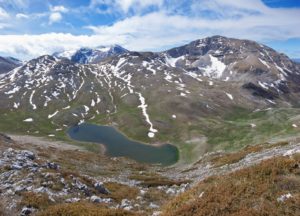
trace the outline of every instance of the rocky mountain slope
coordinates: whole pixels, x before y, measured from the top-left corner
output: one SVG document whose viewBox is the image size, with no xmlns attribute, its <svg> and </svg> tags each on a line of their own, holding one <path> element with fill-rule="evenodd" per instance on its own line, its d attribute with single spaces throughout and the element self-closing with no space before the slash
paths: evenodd
<svg viewBox="0 0 300 216">
<path fill-rule="evenodd" d="M 245 211 L 254 213 L 245 215 L 260 215 L 259 212 L 271 211 L 275 213 L 297 215 L 299 211 L 297 204 L 299 197 L 299 155 L 300 151 L 299 138 L 284 142 L 264 144 L 248 147 L 240 151 L 232 153 L 216 152 L 204 155 L 199 161 L 185 168 L 174 167 L 166 168 L 135 163 L 124 158 L 109 158 L 97 153 L 88 152 L 83 149 L 68 148 L 69 144 L 64 144 L 64 149 L 59 146 L 48 146 L 43 143 L 17 142 L 5 135 L 0 134 L 0 215 L 68 215 L 72 216 L 99 215 L 150 215 L 154 216 L 163 215 L 230 215 L 234 212 Z M 260 205 L 252 207 L 259 199 Z M 225 204 L 228 208 L 222 208 Z"/>
<path fill-rule="evenodd" d="M 159 167 L 143 165 L 124 159 L 109 158 L 99 154 L 71 148 L 69 150 L 67 144 L 62 148 L 58 146 L 54 147 L 50 146 L 44 146 L 42 142 L 33 144 L 30 142 L 24 143 L 16 142 L 6 135 L 0 134 L 0 215 L 6 216 L 11 215 L 108 215 L 150 215 L 159 210 L 159 207 L 172 197 L 185 191 L 189 185 L 187 181 L 172 179 L 162 176 Z M 67 213 L 58 213 L 57 210 L 61 212 L 65 205 Z"/>
<path fill-rule="evenodd" d="M 129 52 L 105 58 L 95 64 L 77 64 L 94 62 L 86 59 L 94 56 L 87 50 L 82 50 L 79 58 L 74 61 L 69 59 L 46 55 L 32 60 L 21 67 L 13 70 L 0 79 L 0 129 L 3 131 L 24 133 L 63 138 L 68 127 L 85 122 L 107 125 L 113 125 L 130 137 L 147 143 L 172 143 L 179 147 L 182 161 L 194 160 L 207 151 L 226 149 L 238 149 L 244 145 L 268 140 L 271 136 L 283 136 L 298 133 L 299 118 L 300 68 L 286 56 L 278 53 L 270 48 L 252 41 L 232 39 L 219 36 L 215 36 L 191 42 L 184 46 L 157 53 L 147 52 Z M 11 122 L 18 122 L 17 126 Z"/>
</svg>

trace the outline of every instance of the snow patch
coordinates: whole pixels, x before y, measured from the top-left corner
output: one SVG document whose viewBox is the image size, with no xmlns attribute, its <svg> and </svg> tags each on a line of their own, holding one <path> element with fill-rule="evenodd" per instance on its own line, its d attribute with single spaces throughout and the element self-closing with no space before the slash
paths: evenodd
<svg viewBox="0 0 300 216">
<path fill-rule="evenodd" d="M 148 135 L 149 138 L 153 138 L 155 135 L 155 133 L 151 132 L 149 132 Z"/>
<path fill-rule="evenodd" d="M 21 89 L 19 88 L 21 87 L 17 86 L 15 87 L 11 90 L 7 92 L 3 92 L 8 95 L 10 94 L 13 94 L 19 91 Z"/>
<path fill-rule="evenodd" d="M 59 111 L 57 109 L 53 114 L 49 114 L 48 117 L 48 119 L 50 119 L 54 117 Z"/>
<path fill-rule="evenodd" d="M 182 56 L 175 58 L 168 56 L 166 56 L 166 63 L 170 66 L 172 67 L 176 67 L 176 62 L 181 59 L 184 59 L 184 56 Z"/>
<path fill-rule="evenodd" d="M 20 105 L 20 103 L 17 103 L 15 101 L 13 106 L 15 109 L 19 109 L 18 108 Z"/>
<path fill-rule="evenodd" d="M 277 104 L 275 102 L 269 99 L 267 99 L 268 102 L 272 104 Z"/>
<path fill-rule="evenodd" d="M 271 68 L 270 67 L 267 63 L 267 62 L 259 58 L 258 58 L 260 62 L 266 66 L 267 68 Z"/>
<path fill-rule="evenodd" d="M 88 106 L 84 105 L 85 110 L 85 114 L 86 113 L 90 110 Z"/>
<path fill-rule="evenodd" d="M 24 122 L 33 122 L 33 118 L 28 118 L 24 120 L 22 121 Z"/>
<path fill-rule="evenodd" d="M 218 60 L 219 59 L 211 55 L 209 55 L 211 61 L 211 65 L 205 68 L 201 68 L 204 69 L 204 75 L 213 78 L 221 78 L 225 69 L 226 69 L 226 65 L 222 62 Z"/>
<path fill-rule="evenodd" d="M 34 111 L 36 108 L 37 108 L 35 104 L 34 105 L 32 101 L 33 97 L 33 96 L 35 92 L 35 90 L 33 90 L 30 96 L 29 101 L 33 108 Z"/>
<path fill-rule="evenodd" d="M 269 88 L 266 84 L 268 83 L 263 83 L 259 81 L 258 84 L 263 88 L 268 90 Z"/>
<path fill-rule="evenodd" d="M 95 106 L 95 102 L 93 98 L 91 102 L 91 107 L 94 107 Z"/>
<path fill-rule="evenodd" d="M 145 102 L 145 98 L 143 97 L 141 93 L 137 93 L 139 97 L 139 99 L 141 103 L 142 104 L 137 107 L 142 109 L 142 112 L 146 120 L 146 121 L 150 126 L 148 135 L 151 139 L 152 138 L 154 137 L 156 132 L 158 132 L 158 130 L 154 129 L 152 122 L 150 120 L 149 116 L 147 112 L 147 106 L 148 106 Z"/>
<path fill-rule="evenodd" d="M 232 100 L 234 99 L 232 95 L 226 92 L 225 92 L 228 98 Z"/>
</svg>

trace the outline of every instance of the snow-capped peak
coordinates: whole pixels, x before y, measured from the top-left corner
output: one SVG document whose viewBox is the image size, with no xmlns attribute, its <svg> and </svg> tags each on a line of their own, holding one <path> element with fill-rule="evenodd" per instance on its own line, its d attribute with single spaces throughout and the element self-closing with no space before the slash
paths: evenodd
<svg viewBox="0 0 300 216">
<path fill-rule="evenodd" d="M 84 47 L 76 50 L 66 50 L 62 52 L 58 52 L 53 54 L 55 57 L 62 58 L 67 58 L 73 62 L 82 64 L 97 63 L 101 61 L 101 60 L 115 55 L 122 54 L 128 52 L 126 49 L 118 45 L 113 45 L 109 46 L 99 46 L 95 48 Z"/>
</svg>

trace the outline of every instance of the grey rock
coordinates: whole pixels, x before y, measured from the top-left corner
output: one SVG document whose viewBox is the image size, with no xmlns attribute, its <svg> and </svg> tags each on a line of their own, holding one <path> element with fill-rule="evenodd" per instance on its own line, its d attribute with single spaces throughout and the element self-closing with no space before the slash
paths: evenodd
<svg viewBox="0 0 300 216">
<path fill-rule="evenodd" d="M 21 216 L 26 216 L 32 214 L 34 212 L 34 208 L 28 207 L 27 208 L 26 206 L 22 208 L 21 212 Z"/>
<path fill-rule="evenodd" d="M 99 203 L 103 200 L 99 197 L 94 195 L 91 197 L 90 198 L 91 202 L 98 203 Z"/>
<path fill-rule="evenodd" d="M 104 187 L 103 183 L 101 182 L 96 182 L 94 185 L 94 186 L 97 191 L 98 192 L 102 194 L 106 194 L 106 195 L 110 194 L 110 191 Z"/>
<path fill-rule="evenodd" d="M 57 170 L 60 168 L 59 165 L 53 162 L 48 162 L 47 164 L 47 168 Z"/>
<path fill-rule="evenodd" d="M 34 160 L 35 158 L 35 154 L 33 152 L 26 150 L 22 150 L 20 153 L 21 155 L 31 160 Z"/>
</svg>

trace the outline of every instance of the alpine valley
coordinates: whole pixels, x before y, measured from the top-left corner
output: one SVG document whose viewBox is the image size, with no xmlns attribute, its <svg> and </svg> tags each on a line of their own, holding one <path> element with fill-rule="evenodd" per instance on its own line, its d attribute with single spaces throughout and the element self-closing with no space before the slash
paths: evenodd
<svg viewBox="0 0 300 216">
<path fill-rule="evenodd" d="M 97 207 L 87 215 L 229 215 L 234 212 L 238 215 L 260 215 L 277 207 L 276 215 L 283 215 L 289 211 L 291 216 L 299 213 L 300 185 L 299 175 L 300 129 L 300 64 L 266 46 L 253 41 L 214 36 L 197 40 L 185 45 L 161 52 L 137 52 L 128 50 L 116 45 L 65 51 L 43 56 L 24 62 L 11 58 L 0 58 L 0 131 L 11 136 L 14 141 L 3 135 L 1 147 L 4 160 L 0 158 L 0 190 L 6 197 L 4 203 L 10 203 L 15 200 L 5 211 L 14 211 L 21 214 L 64 215 L 71 209 L 80 209 L 84 212 Z M 112 157 L 98 144 L 73 140 L 68 135 L 69 128 L 87 124 L 111 126 L 131 140 L 156 147 L 169 143 L 179 151 L 178 161 L 167 167 L 156 164 L 146 164 L 123 157 L 118 158 Z M 25 137 L 38 138 L 40 142 L 24 141 Z M 270 199 L 255 203 L 259 198 L 268 195 Z M 255 188 L 251 193 L 244 190 L 245 185 Z M 236 194 L 245 194 L 243 205 Z M 36 179 L 27 184 L 22 180 L 30 177 Z M 213 198 L 218 205 L 206 205 Z M 92 203 L 101 203 L 106 207 L 92 206 Z M 275 189 L 270 182 L 278 182 Z M 285 187 L 280 184 L 285 181 L 289 186 Z M 21 160 L 24 165 L 15 166 Z M 263 180 L 258 179 L 260 175 L 265 175 Z M 230 213 L 225 214 L 223 207 Z M 224 188 L 217 188 L 224 183 Z"/>
</svg>

